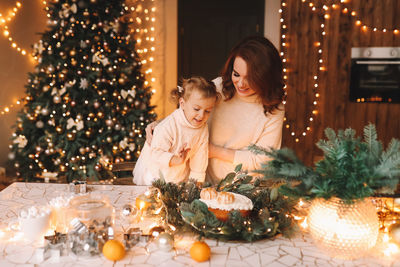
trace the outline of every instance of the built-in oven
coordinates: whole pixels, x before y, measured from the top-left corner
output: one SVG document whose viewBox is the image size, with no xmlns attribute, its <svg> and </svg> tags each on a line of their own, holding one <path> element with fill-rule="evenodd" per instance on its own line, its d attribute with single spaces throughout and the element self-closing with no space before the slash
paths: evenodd
<svg viewBox="0 0 400 267">
<path fill-rule="evenodd" d="M 400 103 L 400 47 L 355 47 L 351 49 L 351 57 L 350 92 L 350 101 L 359 102 L 385 102 Z"/>
</svg>

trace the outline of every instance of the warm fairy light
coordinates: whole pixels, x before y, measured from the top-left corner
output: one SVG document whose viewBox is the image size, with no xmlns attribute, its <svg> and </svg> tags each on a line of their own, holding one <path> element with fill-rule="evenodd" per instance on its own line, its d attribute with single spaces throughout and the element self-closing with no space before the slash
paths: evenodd
<svg viewBox="0 0 400 267">
<path fill-rule="evenodd" d="M 300 223 L 300 225 L 303 229 L 307 229 L 308 227 L 307 221 L 307 217 L 302 221 L 304 222 Z"/>
<path fill-rule="evenodd" d="M 346 14 L 349 13 L 352 17 L 356 18 L 356 22 L 354 23 L 358 26 L 361 26 L 361 28 L 364 32 L 368 30 L 369 28 L 373 30 L 374 32 L 379 31 L 384 33 L 389 32 L 394 32 L 396 35 L 396 31 L 398 33 L 399 30 L 395 28 L 393 29 L 388 29 L 380 27 L 376 27 L 371 25 L 367 25 L 363 23 L 360 17 L 359 18 L 357 12 L 353 10 L 348 10 L 350 9 L 346 7 L 341 11 Z M 341 1 L 341 3 L 345 4 L 348 2 L 346 1 Z M 333 5 L 332 6 L 333 8 Z"/>
<path fill-rule="evenodd" d="M 325 24 L 321 22 L 320 29 L 320 40 L 315 42 L 314 45 L 316 47 L 318 54 L 318 67 L 313 77 L 315 81 L 313 85 L 314 94 L 315 98 L 313 101 L 314 109 L 311 113 L 308 118 L 309 123 L 313 122 L 314 118 L 319 112 L 316 110 L 318 102 L 316 100 L 317 97 L 319 97 L 319 93 L 315 92 L 319 87 L 318 80 L 318 76 L 319 72 L 326 69 L 321 64 L 323 63 L 322 56 L 322 41 L 326 33 L 323 29 L 325 28 Z M 285 56 L 285 51 L 289 45 L 287 41 L 287 37 L 285 32 L 288 27 L 282 22 L 285 21 L 281 17 L 281 43 L 282 47 L 280 55 L 284 64 L 284 69 L 283 70 L 284 74 L 283 78 L 285 81 L 288 80 L 288 66 L 285 65 L 289 60 Z M 296 143 L 300 141 L 300 137 L 304 138 L 311 129 L 310 125 L 305 125 L 305 130 L 297 129 L 295 130 L 293 126 L 289 124 L 285 124 L 285 128 L 291 130 L 291 135 Z M 325 11 L 324 18 L 329 20 L 330 16 L 327 12 L 329 11 L 329 6 L 325 5 L 323 7 L 324 13 Z M 315 4 L 309 1 L 308 5 L 314 12 L 316 9 Z M 282 17 L 284 12 L 283 8 L 280 11 Z M 286 93 L 287 91 L 287 83 L 285 86 Z M 283 1 L 282 7 L 286 6 Z M 283 101 L 284 106 L 287 101 Z M 283 120 L 287 121 L 286 116 Z M 306 2 L 305 0 L 301 2 Z"/>
<path fill-rule="evenodd" d="M 146 65 L 150 71 L 145 71 L 145 85 L 152 87 L 152 92 L 156 92 L 155 84 L 156 82 L 153 71 L 150 69 L 155 66 L 156 61 L 154 44 L 155 40 L 155 22 L 156 20 L 155 15 L 156 9 L 154 1 L 149 1 L 145 3 L 142 1 L 127 0 L 127 4 L 132 12 L 130 15 L 131 17 L 130 21 L 133 22 L 131 26 L 131 32 L 135 34 L 132 37 L 136 38 L 136 52 L 140 55 L 141 63 Z"/>
<path fill-rule="evenodd" d="M 383 250 L 383 254 L 388 257 L 393 255 L 399 253 L 399 251 L 400 251 L 398 246 L 394 243 L 391 242 L 387 244 L 387 247 Z"/>
</svg>

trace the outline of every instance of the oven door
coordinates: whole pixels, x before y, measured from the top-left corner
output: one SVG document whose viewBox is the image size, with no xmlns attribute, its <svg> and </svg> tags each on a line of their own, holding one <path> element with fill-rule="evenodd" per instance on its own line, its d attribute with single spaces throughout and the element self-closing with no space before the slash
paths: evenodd
<svg viewBox="0 0 400 267">
<path fill-rule="evenodd" d="M 350 93 L 350 101 L 359 102 L 385 102 L 400 103 L 400 59 L 361 59 L 353 58 L 351 66 Z"/>
</svg>

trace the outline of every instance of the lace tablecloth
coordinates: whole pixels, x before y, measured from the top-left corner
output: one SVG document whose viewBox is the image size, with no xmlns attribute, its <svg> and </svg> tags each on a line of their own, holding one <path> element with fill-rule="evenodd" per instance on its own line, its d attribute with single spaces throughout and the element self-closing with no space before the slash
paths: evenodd
<svg viewBox="0 0 400 267">
<path fill-rule="evenodd" d="M 181 249 L 177 255 L 172 252 L 166 252 L 154 249 L 147 253 L 143 246 L 137 246 L 128 251 L 123 260 L 114 263 L 106 259 L 101 255 L 89 257 L 78 257 L 74 255 L 63 256 L 58 258 L 51 258 L 41 261 L 37 258 L 37 245 L 24 239 L 16 238 L 7 228 L 11 222 L 16 220 L 21 209 L 36 205 L 45 205 L 53 198 L 68 190 L 68 185 L 62 184 L 30 183 L 14 183 L 0 192 L 0 266 L 130 266 L 171 266 L 175 267 L 184 266 L 227 266 L 231 267 L 240 266 L 400 266 L 399 259 L 379 257 L 373 257 L 350 261 L 331 258 L 316 248 L 307 235 L 294 238 L 290 240 L 279 236 L 273 240 L 264 240 L 251 243 L 237 242 L 223 242 L 209 239 L 205 240 L 211 248 L 211 258 L 208 262 L 198 263 L 191 259 L 189 254 L 190 242 L 185 245 L 181 245 Z M 122 240 L 122 235 L 130 226 L 122 220 L 121 209 L 127 203 L 134 203 L 137 196 L 146 191 L 146 187 L 136 186 L 96 185 L 88 185 L 89 190 L 107 195 L 116 210 L 115 230 L 117 239 Z"/>
</svg>

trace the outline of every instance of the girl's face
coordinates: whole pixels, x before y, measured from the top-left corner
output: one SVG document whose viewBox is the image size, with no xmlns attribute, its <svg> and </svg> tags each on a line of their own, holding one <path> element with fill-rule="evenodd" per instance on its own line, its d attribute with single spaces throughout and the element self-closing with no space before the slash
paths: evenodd
<svg viewBox="0 0 400 267">
<path fill-rule="evenodd" d="M 199 127 L 204 125 L 207 121 L 214 106 L 216 101 L 216 97 L 206 98 L 197 90 L 193 90 L 187 100 L 183 98 L 179 99 L 180 106 L 183 110 L 186 118 L 194 127 Z"/>
<path fill-rule="evenodd" d="M 234 61 L 232 74 L 231 77 L 233 83 L 237 93 L 240 96 L 245 97 L 253 95 L 257 92 L 253 90 L 253 89 L 249 87 L 249 85 L 247 81 L 247 64 L 244 59 L 240 57 L 236 57 Z"/>
</svg>

